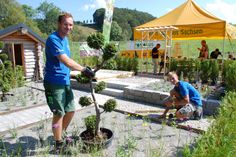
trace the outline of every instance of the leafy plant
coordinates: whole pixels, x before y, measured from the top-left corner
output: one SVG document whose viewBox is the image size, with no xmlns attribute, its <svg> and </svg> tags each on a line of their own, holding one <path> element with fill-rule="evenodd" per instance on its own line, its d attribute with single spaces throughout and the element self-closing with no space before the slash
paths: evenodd
<svg viewBox="0 0 236 157">
<path fill-rule="evenodd" d="M 11 87 L 11 81 L 13 77 L 13 72 L 11 62 L 7 60 L 8 56 L 5 54 L 0 54 L 0 58 L 2 62 L 2 64 L 0 64 L 0 88 L 2 92 L 1 102 L 2 101 L 6 101 L 6 93 L 10 91 Z"/>
<path fill-rule="evenodd" d="M 136 58 L 133 58 L 132 69 L 135 73 L 136 75 L 138 73 L 139 67 L 139 62 L 138 57 L 134 57 Z"/>
<path fill-rule="evenodd" d="M 235 83 L 236 77 L 236 62 L 232 62 L 232 63 L 227 65 L 227 71 L 225 68 L 225 72 L 224 76 L 225 74 L 224 78 L 227 90 L 236 91 L 236 81 Z"/>
<path fill-rule="evenodd" d="M 116 101 L 113 99 L 108 100 L 104 105 L 103 111 L 101 111 L 98 102 L 96 101 L 95 92 L 99 92 L 101 91 L 106 87 L 105 82 L 101 82 L 99 83 L 94 87 L 92 83 L 92 78 L 87 78 L 87 80 L 90 85 L 90 90 L 92 97 L 92 99 L 87 97 L 81 97 L 79 101 L 79 103 L 83 106 L 87 106 L 93 103 L 95 108 L 96 114 L 85 119 L 86 127 L 92 129 L 90 130 L 94 130 L 94 133 L 95 137 L 102 137 L 100 130 L 101 113 L 106 112 L 111 112 L 116 106 Z M 101 62 L 97 62 L 97 64 L 94 68 L 93 72 L 96 74 L 96 72 L 100 70 L 107 62 L 107 61 L 111 59 L 116 55 L 117 51 L 117 49 L 114 44 L 106 44 L 105 46 L 104 40 L 104 36 L 100 33 L 95 33 L 97 34 L 92 34 L 87 38 L 87 42 L 89 46 L 91 48 L 99 50 L 103 52 L 101 59 L 100 57 Z M 78 75 L 80 76 L 77 76 L 79 82 L 82 82 L 79 80 L 83 80 L 83 83 L 85 83 L 83 75 Z"/>
<path fill-rule="evenodd" d="M 170 71 L 177 71 L 177 65 L 178 63 L 176 59 L 172 58 L 170 60 Z"/>
<path fill-rule="evenodd" d="M 6 101 L 7 100 L 6 96 L 9 91 L 13 88 L 22 86 L 25 84 L 24 75 L 23 71 L 21 66 L 17 66 L 14 70 L 11 61 L 8 60 L 8 58 L 7 54 L 3 53 L 1 53 L 0 56 L 1 63 L 0 64 L 0 89 L 2 92 L 1 102 L 2 101 Z"/>
<path fill-rule="evenodd" d="M 106 88 L 106 83 L 103 81 L 100 82 L 96 85 L 94 89 L 95 91 L 95 93 L 99 93 L 100 92 Z"/>
<path fill-rule="evenodd" d="M 235 120 L 231 120 L 236 118 L 236 111 L 235 113 L 236 108 L 235 104 L 236 98 L 236 93 L 234 92 L 228 92 L 224 98 L 221 104 L 219 111 L 219 113 L 211 126 L 203 136 L 196 141 L 196 144 L 193 149 L 189 147 L 185 147 L 183 152 L 183 156 L 186 157 L 198 157 L 202 156 L 207 157 L 215 157 L 213 156 L 222 157 L 220 156 L 234 157 L 236 152 L 235 148 L 236 134 L 235 130 L 236 122 Z"/>
<path fill-rule="evenodd" d="M 117 106 L 117 102 L 113 99 L 109 99 L 104 105 L 104 110 L 105 112 L 109 112 L 113 111 L 116 107 Z"/>
<path fill-rule="evenodd" d="M 94 132 L 96 127 L 96 115 L 91 115 L 85 118 L 85 123 L 86 129 L 90 131 L 90 132 Z"/>
<path fill-rule="evenodd" d="M 116 70 L 117 68 L 117 62 L 113 59 L 109 59 L 111 60 L 107 61 L 106 65 L 103 66 L 104 69 Z"/>
<path fill-rule="evenodd" d="M 210 78 L 210 62 L 207 60 L 203 60 L 201 63 L 200 77 L 202 81 L 202 83 L 207 83 L 209 78 Z"/>
<path fill-rule="evenodd" d="M 211 70 L 210 77 L 212 81 L 213 85 L 214 84 L 217 82 L 219 74 L 219 65 L 217 60 L 211 60 L 210 62 Z"/>
</svg>

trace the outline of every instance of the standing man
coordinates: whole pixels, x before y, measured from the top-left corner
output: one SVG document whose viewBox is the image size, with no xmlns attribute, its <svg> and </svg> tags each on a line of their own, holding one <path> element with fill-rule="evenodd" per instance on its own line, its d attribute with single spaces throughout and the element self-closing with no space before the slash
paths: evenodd
<svg viewBox="0 0 236 157">
<path fill-rule="evenodd" d="M 154 67 L 154 69 L 153 70 L 155 76 L 157 74 L 158 62 L 159 53 L 159 49 L 161 45 L 158 43 L 156 45 L 152 50 L 152 59 Z"/>
<path fill-rule="evenodd" d="M 182 119 L 188 118 L 201 119 L 202 117 L 202 105 L 201 96 L 199 92 L 190 84 L 187 82 L 183 81 L 179 81 L 177 74 L 174 72 L 169 72 L 168 77 L 170 81 L 174 86 L 174 87 L 170 92 L 170 96 L 168 100 L 165 103 L 166 108 L 164 112 L 161 116 L 162 118 L 166 117 L 167 112 L 172 108 L 177 109 L 176 113 L 175 114 L 176 118 L 181 120 Z"/>
<path fill-rule="evenodd" d="M 70 86 L 70 69 L 80 71 L 90 78 L 94 77 L 94 72 L 89 69 L 82 66 L 70 58 L 70 50 L 68 41 L 67 36 L 72 30 L 73 26 L 73 18 L 71 14 L 67 13 L 64 13 L 58 16 L 58 27 L 57 31 L 51 34 L 48 38 L 46 42 L 46 46 L 45 50 L 46 56 L 46 61 L 44 79 L 44 83 L 45 93 L 48 105 L 53 114 L 52 125 L 52 129 L 55 141 L 55 151 L 61 151 L 64 145 L 64 142 L 62 138 L 62 134 L 66 130 L 72 119 L 75 111 L 74 98 L 72 90 Z"/>
</svg>

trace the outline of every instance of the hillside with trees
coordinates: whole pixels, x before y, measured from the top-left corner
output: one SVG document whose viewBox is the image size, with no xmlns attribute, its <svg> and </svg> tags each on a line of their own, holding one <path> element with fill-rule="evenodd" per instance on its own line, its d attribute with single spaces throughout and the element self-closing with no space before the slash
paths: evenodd
<svg viewBox="0 0 236 157">
<path fill-rule="evenodd" d="M 46 39 L 49 34 L 56 30 L 58 24 L 56 23 L 58 15 L 63 11 L 53 3 L 50 3 L 46 1 L 41 2 L 38 7 L 34 9 L 30 6 L 24 4 L 20 5 L 16 0 L 0 0 L 0 29 L 3 29 L 9 26 L 21 23 L 23 23 L 30 27 L 31 29 L 45 39 Z M 114 8 L 113 20 L 111 32 L 111 40 L 118 41 L 124 40 L 128 40 L 132 39 L 133 35 L 133 28 L 144 23 L 154 19 L 154 17 L 148 13 L 142 12 L 135 10 L 126 9 L 122 8 Z M 85 41 L 87 37 L 90 33 L 98 31 L 102 31 L 102 28 L 105 10 L 101 8 L 96 10 L 93 15 L 94 24 L 90 24 L 78 21 L 75 22 L 75 25 L 72 34 L 68 37 L 73 41 Z"/>
<path fill-rule="evenodd" d="M 113 16 L 113 21 L 111 31 L 111 40 L 119 41 L 120 40 L 129 40 L 133 38 L 133 28 L 137 26 L 147 22 L 153 20 L 155 17 L 150 14 L 143 12 L 135 10 L 133 10 L 125 8 L 116 8 L 115 6 Z M 97 26 L 98 28 L 102 29 L 103 21 L 104 17 L 105 9 L 101 8 L 96 10 L 93 15 L 93 20 Z"/>
</svg>

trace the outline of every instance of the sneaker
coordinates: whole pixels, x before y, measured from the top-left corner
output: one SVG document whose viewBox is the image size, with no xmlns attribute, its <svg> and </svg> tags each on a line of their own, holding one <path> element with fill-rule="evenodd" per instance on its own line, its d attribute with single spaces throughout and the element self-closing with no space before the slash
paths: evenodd
<svg viewBox="0 0 236 157">
<path fill-rule="evenodd" d="M 65 145 L 63 141 L 56 141 L 54 147 L 54 153 L 56 154 L 60 154 L 64 151 Z"/>
<path fill-rule="evenodd" d="M 173 119 L 174 117 L 174 116 L 171 112 L 168 116 L 169 119 Z"/>
<path fill-rule="evenodd" d="M 203 112 L 202 107 L 197 107 L 196 111 L 194 111 L 193 116 L 194 120 L 198 120 L 202 119 L 203 115 Z"/>
</svg>

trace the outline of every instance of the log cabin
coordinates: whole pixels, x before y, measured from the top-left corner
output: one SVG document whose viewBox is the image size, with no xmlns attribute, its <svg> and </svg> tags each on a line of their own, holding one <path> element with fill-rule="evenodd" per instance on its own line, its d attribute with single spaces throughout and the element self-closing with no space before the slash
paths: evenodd
<svg viewBox="0 0 236 157">
<path fill-rule="evenodd" d="M 45 40 L 42 38 L 23 23 L 18 24 L 10 26 L 4 29 L 0 30 L 0 41 L 3 42 L 5 52 L 7 53 L 8 57 L 12 62 L 13 66 L 13 68 L 17 66 L 18 65 L 22 66 L 24 71 L 26 81 L 37 81 L 42 79 L 43 77 L 43 53 L 45 45 Z"/>
</svg>

